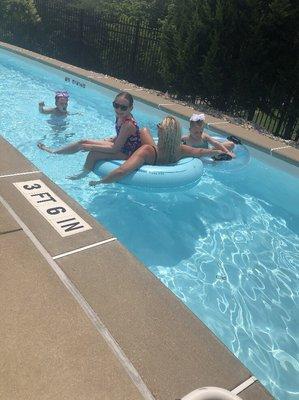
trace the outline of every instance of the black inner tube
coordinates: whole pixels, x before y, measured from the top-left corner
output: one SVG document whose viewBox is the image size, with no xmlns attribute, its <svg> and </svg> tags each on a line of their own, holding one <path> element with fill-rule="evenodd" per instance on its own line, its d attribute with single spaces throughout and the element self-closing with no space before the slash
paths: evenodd
<svg viewBox="0 0 299 400">
<path fill-rule="evenodd" d="M 212 159 L 215 161 L 228 161 L 232 159 L 232 158 L 229 154 L 225 153 L 220 153 L 222 154 L 218 154 L 214 156 L 212 156 Z"/>
<path fill-rule="evenodd" d="M 232 136 L 228 136 L 227 139 L 228 140 L 234 143 L 234 144 L 241 145 L 242 143 L 240 139 L 235 136 L 231 135 Z"/>
</svg>

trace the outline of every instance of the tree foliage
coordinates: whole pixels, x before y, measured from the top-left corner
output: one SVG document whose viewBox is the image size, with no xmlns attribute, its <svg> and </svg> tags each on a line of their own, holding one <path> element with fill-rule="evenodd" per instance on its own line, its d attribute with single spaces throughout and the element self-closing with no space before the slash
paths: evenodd
<svg viewBox="0 0 299 400">
<path fill-rule="evenodd" d="M 0 0 L 2 25 L 10 26 L 9 34 L 1 38 L 11 37 L 11 43 L 28 44 L 34 35 L 31 25 L 39 20 L 35 5 L 37 3 L 43 20 L 38 29 L 50 32 L 46 40 L 48 45 L 35 45 L 36 50 L 46 49 L 46 54 L 57 43 L 55 56 L 68 53 L 68 59 L 72 61 L 73 47 L 82 47 L 87 58 L 94 60 L 100 57 L 95 55 L 101 43 L 101 57 L 115 65 L 120 61 L 124 54 L 128 60 L 138 61 L 138 70 L 146 76 L 149 67 L 163 89 L 182 97 L 194 100 L 199 98 L 215 108 L 236 113 L 247 113 L 248 118 L 252 118 L 257 108 L 270 115 L 273 110 L 280 109 L 287 117 L 287 125 L 295 126 L 299 108 L 298 100 L 299 84 L 299 35 L 298 31 L 299 5 L 298 0 L 82 0 Z M 104 18 L 107 28 L 104 36 L 99 22 L 102 15 L 110 18 Z M 151 38 L 156 46 L 154 55 L 147 43 Z M 65 23 L 57 25 L 56 15 Z M 137 23 L 141 21 L 147 22 L 147 26 Z M 148 26 L 158 28 L 150 31 Z M 161 63 L 161 52 L 164 59 Z"/>
<path fill-rule="evenodd" d="M 167 7 L 171 0 L 67 0 L 68 4 L 74 7 L 84 9 L 92 9 L 106 15 L 117 17 L 125 17 L 129 20 L 145 20 L 151 25 L 157 25 L 160 19 L 164 18 L 167 11 Z"/>
<path fill-rule="evenodd" d="M 216 0 L 173 0 L 163 24 L 163 49 L 165 56 L 164 75 L 173 92 L 182 97 L 187 96 L 206 98 L 213 106 L 223 109 L 244 109 L 252 113 L 254 104 L 265 110 L 284 102 L 295 108 L 298 95 L 298 32 L 299 4 L 292 0 Z"/>
<path fill-rule="evenodd" d="M 39 21 L 39 17 L 37 11 L 34 0 L 0 0 L 0 6 L 1 14 L 0 19 L 4 19 L 9 18 L 12 23 L 20 24 L 35 23 Z"/>
</svg>

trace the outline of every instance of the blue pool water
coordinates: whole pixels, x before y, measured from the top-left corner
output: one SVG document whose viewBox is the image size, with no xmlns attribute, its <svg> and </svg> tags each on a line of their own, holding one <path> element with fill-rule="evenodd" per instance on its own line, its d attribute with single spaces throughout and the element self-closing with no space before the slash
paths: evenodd
<svg viewBox="0 0 299 400">
<path fill-rule="evenodd" d="M 101 138 L 114 134 L 114 114 L 111 104 L 115 94 L 85 81 L 86 87 L 78 86 L 72 79 L 82 84 L 82 80 L 37 64 L 0 50 L 0 101 L 1 107 L 0 130 L 2 135 L 84 207 L 116 236 L 217 335 L 269 390 L 279 400 L 299 399 L 298 378 L 298 320 L 299 200 L 298 169 L 250 148 L 252 162 L 245 168 L 237 172 L 225 174 L 207 170 L 198 185 L 189 191 L 165 193 L 149 193 L 118 185 L 89 188 L 88 181 L 96 176 L 77 181 L 68 181 L 65 176 L 79 172 L 87 153 L 79 153 L 71 156 L 51 155 L 41 151 L 35 146 L 39 140 L 50 146 L 58 146 L 83 138 Z M 60 120 L 38 113 L 38 101 L 44 100 L 47 106 L 53 106 L 54 91 L 58 89 L 68 89 L 71 95 L 69 110 L 83 113 Z M 156 124 L 165 114 L 136 101 L 134 115 L 141 126 L 149 126 L 154 133 Z"/>
</svg>

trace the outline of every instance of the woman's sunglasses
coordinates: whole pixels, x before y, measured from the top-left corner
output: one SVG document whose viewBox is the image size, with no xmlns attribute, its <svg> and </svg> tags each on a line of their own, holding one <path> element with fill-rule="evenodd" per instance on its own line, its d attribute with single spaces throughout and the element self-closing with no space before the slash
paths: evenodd
<svg viewBox="0 0 299 400">
<path fill-rule="evenodd" d="M 112 103 L 114 108 L 117 109 L 119 108 L 121 111 L 126 111 L 129 107 L 129 106 L 118 104 L 117 102 L 113 101 L 113 103 Z"/>
</svg>

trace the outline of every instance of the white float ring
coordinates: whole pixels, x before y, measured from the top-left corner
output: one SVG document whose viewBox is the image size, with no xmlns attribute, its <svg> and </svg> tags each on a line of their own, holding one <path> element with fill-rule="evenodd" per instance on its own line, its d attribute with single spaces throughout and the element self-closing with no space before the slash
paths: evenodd
<svg viewBox="0 0 299 400">
<path fill-rule="evenodd" d="M 182 398 L 181 400 L 240 400 L 242 399 L 238 396 L 225 389 L 216 387 L 203 387 L 205 388 L 200 388 L 193 391 Z"/>
<path fill-rule="evenodd" d="M 126 185 L 143 189 L 169 191 L 168 190 L 189 188 L 195 186 L 200 179 L 203 173 L 203 164 L 200 159 L 187 157 L 180 160 L 176 164 L 162 165 L 144 165 L 121 180 L 120 183 Z M 110 161 L 98 162 L 93 170 L 95 174 L 101 177 L 108 175 L 113 170 L 122 165 L 125 162 L 122 160 L 112 160 Z"/>
</svg>

